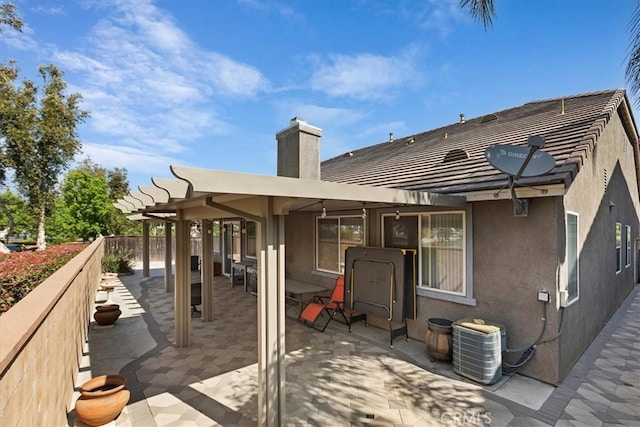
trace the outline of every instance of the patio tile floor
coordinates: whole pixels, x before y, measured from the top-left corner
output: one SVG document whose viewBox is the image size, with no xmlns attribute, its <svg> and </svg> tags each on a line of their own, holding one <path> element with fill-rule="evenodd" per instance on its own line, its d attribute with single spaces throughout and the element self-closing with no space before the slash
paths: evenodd
<svg viewBox="0 0 640 427">
<path fill-rule="evenodd" d="M 640 293 L 638 286 L 606 326 L 561 385 L 553 387 L 516 375 L 491 386 L 481 386 L 454 374 L 449 363 L 428 361 L 423 342 L 396 338 L 393 349 L 388 347 L 388 331 L 356 324 L 351 334 L 343 324 L 332 322 L 324 334 L 306 327 L 292 318 L 286 318 L 286 426 L 413 426 L 470 425 L 521 426 L 640 425 Z M 77 386 L 91 377 L 108 373 L 121 373 L 127 377 L 131 398 L 128 405 L 111 426 L 255 426 L 257 422 L 257 358 L 256 297 L 243 291 L 241 286 L 231 287 L 228 278 L 216 277 L 214 297 L 215 317 L 212 322 L 202 322 L 199 317 L 192 318 L 192 347 L 174 348 L 173 294 L 163 291 L 162 264 L 144 279 L 138 269 L 134 275 L 121 277 L 110 297 L 111 302 L 120 304 L 123 314 L 113 328 L 91 328 Z M 70 411 L 69 425 L 83 426 Z M 70 407 L 75 406 L 76 393 Z"/>
</svg>

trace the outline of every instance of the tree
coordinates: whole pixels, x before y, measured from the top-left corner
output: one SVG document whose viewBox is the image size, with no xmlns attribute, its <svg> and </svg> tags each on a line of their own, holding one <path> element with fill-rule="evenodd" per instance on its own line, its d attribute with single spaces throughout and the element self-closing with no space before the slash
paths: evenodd
<svg viewBox="0 0 640 427">
<path fill-rule="evenodd" d="M 0 4 L 0 34 L 2 34 L 5 26 L 7 26 L 17 31 L 21 31 L 23 24 L 22 18 L 18 16 L 15 5 L 11 4 Z M 4 229 L 0 231 L 0 253 L 5 253 L 9 252 L 2 242 L 3 238 L 11 233 L 11 228 L 13 227 L 14 221 L 9 210 L 2 199 L 0 199 L 0 211 L 6 215 L 7 219 L 7 224 Z M 0 187 L 5 186 L 7 164 L 0 146 Z M 4 121 L 4 117 L 0 115 L 0 122 Z M 3 137 L 0 133 L 0 139 Z M 3 97 L 0 101 L 2 102 Z"/>
<path fill-rule="evenodd" d="M 127 168 L 115 168 L 111 171 L 107 171 L 107 179 L 109 187 L 109 195 L 111 200 L 115 202 L 116 201 L 129 193 L 129 186 L 127 176 Z"/>
<path fill-rule="evenodd" d="M 0 240 L 6 239 L 11 234 L 21 234 L 32 235 L 35 228 L 35 224 L 32 217 L 28 213 L 29 211 L 27 202 L 7 189 L 4 193 L 0 194 L 0 227 L 4 226 L 4 230 L 0 230 Z"/>
<path fill-rule="evenodd" d="M 130 190 L 125 169 L 116 168 L 112 170 L 108 170 L 87 158 L 79 162 L 78 166 L 67 173 L 63 183 L 60 196 L 56 202 L 56 207 L 48 218 L 48 240 L 55 242 L 64 242 L 79 238 L 86 240 L 94 238 L 98 235 L 138 233 L 140 226 L 136 222 L 128 220 L 124 214 L 112 204 Z"/>
<path fill-rule="evenodd" d="M 106 234 L 111 235 L 141 234 L 141 223 L 138 221 L 132 221 L 126 218 L 125 214 L 112 204 L 129 193 L 129 186 L 127 176 L 127 170 L 124 168 L 115 168 L 107 173 L 107 179 L 109 187 L 109 196 L 112 202 L 109 207 Z"/>
<path fill-rule="evenodd" d="M 46 248 L 45 233 L 45 217 L 47 210 L 52 207 L 58 178 L 67 167 L 81 147 L 76 130 L 77 125 L 88 117 L 88 112 L 81 110 L 79 106 L 81 99 L 79 94 L 65 95 L 66 84 L 63 79 L 63 73 L 53 65 L 38 67 L 43 81 L 42 91 L 31 81 L 24 79 L 21 86 L 14 85 L 19 73 L 14 62 L 10 62 L 8 66 L 0 65 L 0 129 L 2 160 L 4 165 L 13 169 L 18 191 L 26 197 L 34 215 L 37 219 L 37 245 L 40 250 Z"/>
<path fill-rule="evenodd" d="M 109 189 L 106 181 L 104 169 L 96 165 L 88 165 L 86 163 L 79 168 L 71 170 L 66 174 L 61 190 L 61 195 L 51 218 L 51 238 L 57 241 L 66 241 L 80 237 L 84 241 L 92 239 L 104 232 L 108 215 L 108 208 L 111 203 L 109 197 Z"/>
<path fill-rule="evenodd" d="M 629 51 L 625 73 L 625 78 L 628 85 L 630 94 L 635 100 L 637 106 L 640 102 L 640 6 L 640 2 L 636 2 L 636 7 L 630 20 L 630 40 Z M 460 0 L 459 5 L 461 9 L 468 8 L 471 16 L 476 19 L 482 22 L 485 29 L 492 26 L 493 19 L 497 16 L 493 0 Z"/>
<path fill-rule="evenodd" d="M 496 13 L 493 0 L 460 0 L 459 5 L 460 9 L 468 8 L 471 16 L 475 19 L 481 21 L 486 29 L 492 25 L 493 19 L 497 16 Z"/>
<path fill-rule="evenodd" d="M 13 29 L 17 31 L 22 31 L 23 23 L 22 18 L 17 14 L 17 10 L 14 4 L 9 3 L 7 4 L 0 4 L 0 34 L 2 34 L 4 26 L 8 26 Z"/>
</svg>

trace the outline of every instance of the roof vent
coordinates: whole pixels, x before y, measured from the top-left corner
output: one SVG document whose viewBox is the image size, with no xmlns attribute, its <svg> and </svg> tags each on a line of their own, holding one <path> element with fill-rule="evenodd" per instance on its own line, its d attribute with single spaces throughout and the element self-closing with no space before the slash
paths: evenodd
<svg viewBox="0 0 640 427">
<path fill-rule="evenodd" d="M 389 142 L 393 142 L 394 140 L 393 134 L 391 131 L 389 134 Z"/>
<path fill-rule="evenodd" d="M 464 124 L 466 121 L 464 113 L 460 113 L 460 119 L 459 123 L 462 124 Z"/>
<path fill-rule="evenodd" d="M 461 149 L 453 149 L 446 154 L 443 160 L 443 163 L 453 162 L 468 159 L 469 157 L 468 153 L 465 150 Z"/>
<path fill-rule="evenodd" d="M 410 145 L 414 143 L 415 141 L 413 137 L 409 137 L 405 143 L 405 145 Z"/>
<path fill-rule="evenodd" d="M 353 155 L 353 152 L 348 152 L 344 154 L 344 157 L 353 157 L 354 153 Z"/>
<path fill-rule="evenodd" d="M 490 114 L 483 117 L 482 116 L 481 123 L 491 122 L 489 121 L 498 120 L 498 116 L 495 114 Z"/>
</svg>

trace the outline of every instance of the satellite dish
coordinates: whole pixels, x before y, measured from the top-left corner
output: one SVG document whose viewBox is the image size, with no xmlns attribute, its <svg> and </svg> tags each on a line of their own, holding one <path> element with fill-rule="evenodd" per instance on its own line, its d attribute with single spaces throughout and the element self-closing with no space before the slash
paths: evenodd
<svg viewBox="0 0 640 427">
<path fill-rule="evenodd" d="M 548 172 L 555 167 L 555 160 L 552 156 L 545 152 L 537 149 L 537 145 L 527 146 L 517 146 L 511 145 L 498 144 L 488 147 L 485 151 L 485 156 L 488 162 L 497 169 L 511 176 L 526 177 L 536 176 L 544 174 Z M 532 151 L 533 151 L 532 157 L 528 162 L 525 168 L 521 171 L 522 167 Z"/>
</svg>

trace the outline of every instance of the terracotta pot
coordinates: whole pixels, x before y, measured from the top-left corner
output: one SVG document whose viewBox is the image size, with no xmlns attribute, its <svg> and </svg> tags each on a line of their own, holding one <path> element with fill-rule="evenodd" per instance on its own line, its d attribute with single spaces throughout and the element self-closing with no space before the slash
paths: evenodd
<svg viewBox="0 0 640 427">
<path fill-rule="evenodd" d="M 427 320 L 428 326 L 424 338 L 425 343 L 427 347 L 427 353 L 431 360 L 436 359 L 446 361 L 452 361 L 452 321 L 445 319 L 435 318 L 431 318 Z"/>
<path fill-rule="evenodd" d="M 122 313 L 120 309 L 118 304 L 106 304 L 102 305 L 96 306 L 96 311 L 93 316 L 95 320 L 98 324 L 102 326 L 113 325 Z"/>
<path fill-rule="evenodd" d="M 84 383 L 80 386 L 80 392 L 82 396 L 91 397 L 99 397 L 114 393 L 124 389 L 127 381 L 125 376 L 119 375 L 113 375 L 104 375 L 92 378 Z"/>
<path fill-rule="evenodd" d="M 128 402 L 130 397 L 130 392 L 124 388 L 126 385 L 126 377 L 119 375 L 103 375 L 92 379 L 84 383 L 80 388 L 81 397 L 76 401 L 75 410 L 77 418 L 84 423 L 91 426 L 97 426 L 106 424 L 114 420 L 121 412 Z"/>
</svg>

